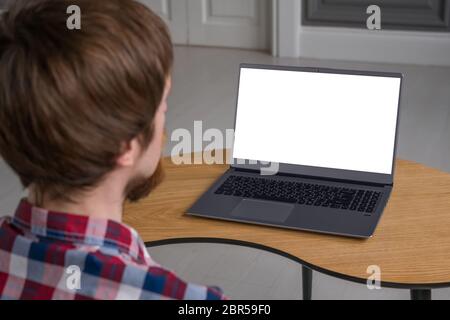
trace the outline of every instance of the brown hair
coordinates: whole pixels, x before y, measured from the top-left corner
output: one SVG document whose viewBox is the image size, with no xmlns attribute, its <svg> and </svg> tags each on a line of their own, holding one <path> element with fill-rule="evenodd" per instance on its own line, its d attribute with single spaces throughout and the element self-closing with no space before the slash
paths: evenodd
<svg viewBox="0 0 450 320">
<path fill-rule="evenodd" d="M 138 137 L 145 148 L 151 143 L 154 116 L 162 100 L 167 78 L 171 71 L 173 60 L 173 50 L 168 30 L 163 21 L 148 8 L 133 0 L 17 0 L 0 18 L 0 154 L 19 177 L 25 189 L 33 184 L 40 195 L 44 193 L 53 199 L 70 199 L 71 192 L 95 186 L 106 174 L 114 169 L 124 143 Z M 68 30 L 66 8 L 75 4 L 81 8 L 81 30 Z"/>
</svg>

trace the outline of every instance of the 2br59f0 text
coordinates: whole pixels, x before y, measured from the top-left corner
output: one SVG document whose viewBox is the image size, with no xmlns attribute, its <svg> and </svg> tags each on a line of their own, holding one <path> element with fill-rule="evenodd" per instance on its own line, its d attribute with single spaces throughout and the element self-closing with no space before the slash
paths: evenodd
<svg viewBox="0 0 450 320">
<path fill-rule="evenodd" d="M 269 315 L 271 311 L 270 305 L 224 305 L 223 308 L 222 314 L 225 315 Z"/>
</svg>

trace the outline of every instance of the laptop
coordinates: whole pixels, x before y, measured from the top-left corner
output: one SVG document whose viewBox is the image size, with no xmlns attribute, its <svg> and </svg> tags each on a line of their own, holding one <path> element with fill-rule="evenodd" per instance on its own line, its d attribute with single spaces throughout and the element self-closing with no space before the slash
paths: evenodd
<svg viewBox="0 0 450 320">
<path fill-rule="evenodd" d="M 374 72 L 242 64 L 240 68 L 235 125 L 235 135 L 231 167 L 196 202 L 186 213 L 193 216 L 360 238 L 368 238 L 373 236 L 393 189 L 397 138 L 401 92 L 403 76 L 397 73 Z"/>
</svg>

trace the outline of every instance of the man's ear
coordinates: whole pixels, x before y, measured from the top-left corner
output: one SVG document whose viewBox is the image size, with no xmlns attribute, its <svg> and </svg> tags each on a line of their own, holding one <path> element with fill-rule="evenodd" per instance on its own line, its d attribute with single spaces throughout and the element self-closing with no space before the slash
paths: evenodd
<svg viewBox="0 0 450 320">
<path fill-rule="evenodd" d="M 136 138 L 126 143 L 123 143 L 122 147 L 122 151 L 121 155 L 117 158 L 116 163 L 118 166 L 123 167 L 131 167 L 135 165 L 138 159 L 140 152 L 140 146 L 139 142 L 137 138 Z"/>
</svg>

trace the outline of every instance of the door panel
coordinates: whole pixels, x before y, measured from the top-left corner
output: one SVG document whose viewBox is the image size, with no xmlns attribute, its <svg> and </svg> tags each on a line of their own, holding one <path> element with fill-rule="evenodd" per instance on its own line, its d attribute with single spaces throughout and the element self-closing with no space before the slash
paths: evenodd
<svg viewBox="0 0 450 320">
<path fill-rule="evenodd" d="M 172 35 L 172 39 L 175 44 L 188 44 L 188 34 L 187 11 L 187 0 L 138 0 L 141 2 L 149 6 L 152 10 L 163 18 L 168 25 Z"/>
<path fill-rule="evenodd" d="M 407 1 L 401 0 L 303 0 L 303 25 L 336 26 L 366 28 L 366 20 L 368 16 L 365 11 L 369 5 L 380 5 L 382 17 L 382 29 L 411 30 L 436 31 L 450 32 L 450 1 L 446 0 L 411 0 Z"/>
<path fill-rule="evenodd" d="M 269 37 L 270 20 L 268 16 L 269 12 L 269 0 L 188 0 L 189 32 L 189 44 L 195 45 L 214 46 L 233 47 L 264 50 L 269 48 L 270 44 Z"/>
</svg>

